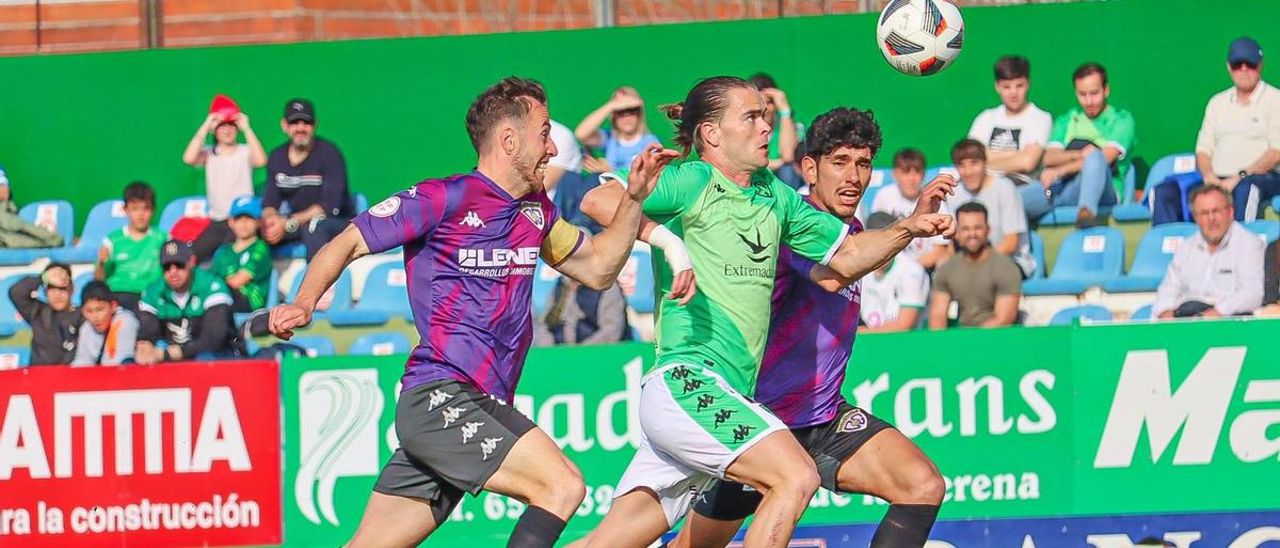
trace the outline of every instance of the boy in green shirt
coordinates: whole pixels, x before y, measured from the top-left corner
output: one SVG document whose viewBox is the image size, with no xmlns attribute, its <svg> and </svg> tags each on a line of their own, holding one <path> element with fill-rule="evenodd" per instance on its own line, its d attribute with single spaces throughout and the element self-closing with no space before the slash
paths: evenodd
<svg viewBox="0 0 1280 548">
<path fill-rule="evenodd" d="M 160 249 L 167 237 L 161 232 L 150 227 L 155 207 L 155 190 L 145 182 L 135 181 L 126 186 L 123 195 L 124 209 L 128 222 L 125 226 L 108 234 L 101 245 L 95 268 L 95 280 L 104 280 L 116 295 L 119 304 L 131 310 L 136 310 L 141 293 L 150 284 L 160 279 L 161 271 L 159 260 Z"/>
<path fill-rule="evenodd" d="M 223 244 L 214 253 L 210 270 L 225 281 L 231 292 L 233 300 L 232 312 L 249 312 L 265 308 L 269 293 L 272 265 L 268 245 L 258 237 L 261 201 L 253 195 L 245 195 L 234 200 L 231 205 L 227 222 L 235 238 L 234 242 Z"/>
<path fill-rule="evenodd" d="M 1021 190 L 1025 209 L 1030 220 L 1034 223 L 1055 206 L 1077 206 L 1076 226 L 1085 228 L 1096 225 L 1099 208 L 1116 204 L 1123 189 L 1124 178 L 1131 166 L 1133 147 L 1135 143 L 1135 126 L 1133 117 L 1128 111 L 1108 105 L 1109 89 L 1105 67 L 1096 63 L 1085 63 L 1073 73 L 1075 93 L 1079 106 L 1058 117 L 1054 123 L 1044 157 L 1044 165 L 1039 184 L 1024 185 Z"/>
</svg>

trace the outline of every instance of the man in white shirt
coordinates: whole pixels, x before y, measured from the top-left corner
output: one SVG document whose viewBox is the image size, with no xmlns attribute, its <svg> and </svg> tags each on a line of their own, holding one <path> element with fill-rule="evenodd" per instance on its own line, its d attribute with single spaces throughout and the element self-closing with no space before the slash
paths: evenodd
<svg viewBox="0 0 1280 548">
<path fill-rule="evenodd" d="M 593 234 L 601 231 L 600 225 L 581 212 L 580 205 L 582 198 L 594 186 L 594 177 L 588 177 L 583 174 L 584 157 L 581 146 L 574 134 L 568 127 L 552 119 L 549 136 L 556 146 L 557 152 L 548 162 L 544 176 L 544 188 L 565 219 L 576 226 L 585 228 Z"/>
<path fill-rule="evenodd" d="M 892 332 L 914 330 L 918 324 L 927 301 L 929 290 L 929 277 L 921 266 L 913 259 L 901 253 L 874 272 L 861 279 L 860 319 L 865 326 L 860 332 Z M 876 212 L 871 215 L 865 224 L 867 230 L 878 230 L 889 226 L 897 219 L 887 212 Z"/>
<path fill-rule="evenodd" d="M 909 217 L 914 211 L 921 192 L 926 162 L 924 155 L 919 150 L 912 148 L 904 148 L 894 154 L 891 174 L 895 184 L 883 188 L 876 195 L 870 207 L 870 213 L 885 212 L 897 219 Z M 917 238 L 899 254 L 908 257 L 926 269 L 934 268 L 951 255 L 951 247 L 945 238 L 940 236 L 929 238 Z M 939 213 L 948 213 L 945 202 Z"/>
<path fill-rule="evenodd" d="M 1235 221 L 1231 195 L 1219 185 L 1204 185 L 1193 189 L 1190 196 L 1192 213 L 1200 230 L 1181 244 L 1170 263 L 1164 279 L 1159 286 L 1153 312 L 1159 319 L 1180 317 L 1215 317 L 1248 314 L 1263 305 L 1263 255 L 1264 245 L 1259 237 Z"/>
<path fill-rule="evenodd" d="M 1030 67 L 1026 57 L 1013 55 L 999 58 L 994 67 L 995 89 L 1001 99 L 1001 105 L 981 111 L 972 124 L 967 136 L 984 144 L 988 151 L 988 167 L 992 170 L 1024 183 L 1034 182 L 1035 178 L 1033 174 L 1039 167 L 1044 149 L 1049 138 L 1053 121 L 1051 116 L 1028 100 Z"/>
<path fill-rule="evenodd" d="M 955 194 L 946 201 L 952 211 L 965 203 L 973 201 L 982 203 L 987 208 L 991 242 L 993 250 L 1014 260 L 1022 271 L 1024 277 L 1029 277 L 1035 268 L 1035 262 L 1030 252 L 1027 220 L 1021 196 L 1013 182 L 1003 176 L 988 171 L 986 152 L 982 143 L 972 139 L 963 139 L 952 148 L 952 159 L 960 176 L 961 184 L 956 187 Z"/>
</svg>

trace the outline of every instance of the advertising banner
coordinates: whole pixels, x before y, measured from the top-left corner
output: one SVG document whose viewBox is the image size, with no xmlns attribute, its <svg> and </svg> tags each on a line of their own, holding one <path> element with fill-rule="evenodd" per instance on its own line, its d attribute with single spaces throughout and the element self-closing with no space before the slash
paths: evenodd
<svg viewBox="0 0 1280 548">
<path fill-rule="evenodd" d="M 1273 337 L 1277 322 L 1253 321 L 1193 324 L 1105 326 L 991 330 L 958 330 L 859 337 L 843 392 L 847 399 L 893 424 L 910 437 L 937 463 L 948 486 L 940 520 L 961 520 L 1279 510 L 1280 466 L 1280 370 L 1275 369 L 1280 346 Z M 346 357 L 286 361 L 282 375 L 285 407 L 285 538 L 287 546 L 327 546 L 353 532 L 381 466 L 397 445 L 392 420 L 404 357 Z M 568 541 L 587 533 L 609 508 L 614 486 L 638 442 L 637 404 L 640 378 L 653 357 L 650 345 L 630 345 L 532 350 L 514 404 L 539 424 L 583 471 L 589 494 L 563 536 Z M 432 541 L 502 545 L 524 506 L 508 498 L 487 493 L 465 499 Z M 874 497 L 817 492 L 802 524 L 874 524 L 888 507 Z"/>
<path fill-rule="evenodd" d="M 279 365 L 269 360 L 140 366 L 72 368 L 64 366 L 41 366 L 0 374 L 0 546 L 120 546 L 261 545 L 281 542 Z"/>
</svg>

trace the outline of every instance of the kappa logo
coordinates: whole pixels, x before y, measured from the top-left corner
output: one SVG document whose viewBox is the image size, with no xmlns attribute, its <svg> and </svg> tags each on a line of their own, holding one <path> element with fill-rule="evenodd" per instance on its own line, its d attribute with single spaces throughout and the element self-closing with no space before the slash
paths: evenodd
<svg viewBox="0 0 1280 548">
<path fill-rule="evenodd" d="M 860 409 L 853 409 L 845 413 L 841 418 L 837 431 L 843 433 L 849 433 L 861 431 L 867 428 L 868 424 L 868 419 L 864 412 Z"/>
<path fill-rule="evenodd" d="M 697 403 L 696 412 L 702 412 L 715 402 L 715 397 L 708 394 L 704 394 L 697 398 Z"/>
<path fill-rule="evenodd" d="M 440 405 L 452 399 L 454 395 L 443 392 L 442 390 L 437 389 L 429 395 L 428 411 L 431 411 Z"/>
<path fill-rule="evenodd" d="M 462 443 L 465 444 L 478 432 L 478 428 L 486 423 L 481 421 L 480 421 L 466 422 L 461 429 L 462 433 Z"/>
<path fill-rule="evenodd" d="M 683 393 L 687 394 L 692 391 L 700 389 L 705 383 L 702 379 L 685 379 L 683 387 Z"/>
<path fill-rule="evenodd" d="M 449 406 L 444 409 L 443 413 L 444 423 L 443 428 L 448 428 L 451 424 L 459 419 L 465 408 Z"/>
<path fill-rule="evenodd" d="M 340 478 L 375 476 L 380 469 L 378 420 L 383 410 L 385 399 L 379 386 L 377 368 L 307 371 L 298 380 L 298 416 L 300 464 L 293 486 L 293 495 L 298 509 L 306 520 L 314 524 L 340 525 L 334 499 L 335 486 Z"/>
<path fill-rule="evenodd" d="M 487 460 L 492 454 L 497 447 L 497 443 L 502 441 L 505 437 L 495 437 L 497 438 L 489 437 L 491 438 L 486 438 L 481 442 L 482 460 Z"/>
<path fill-rule="evenodd" d="M 520 212 L 541 231 L 545 225 L 545 217 L 540 203 L 536 202 L 522 202 L 520 206 Z"/>
<path fill-rule="evenodd" d="M 762 242 L 762 237 L 758 226 L 756 228 L 754 241 L 750 240 L 742 233 L 737 234 L 742 241 L 748 248 L 748 259 L 756 263 L 762 263 L 770 259 L 770 255 L 767 252 L 770 248 Z"/>
<path fill-rule="evenodd" d="M 733 432 L 733 439 L 734 443 L 739 443 L 747 439 L 753 427 L 746 425 L 738 425 Z"/>
<path fill-rule="evenodd" d="M 459 224 L 473 228 L 481 228 L 486 226 L 482 219 L 473 211 L 468 211 L 464 218 L 459 223 Z"/>
<path fill-rule="evenodd" d="M 714 420 L 714 427 L 717 428 L 724 423 L 737 411 L 733 409 L 724 409 L 715 413 Z"/>
<path fill-rule="evenodd" d="M 683 366 L 676 366 L 671 371 L 671 378 L 674 380 L 682 380 L 688 378 L 692 373 L 687 367 Z"/>
</svg>

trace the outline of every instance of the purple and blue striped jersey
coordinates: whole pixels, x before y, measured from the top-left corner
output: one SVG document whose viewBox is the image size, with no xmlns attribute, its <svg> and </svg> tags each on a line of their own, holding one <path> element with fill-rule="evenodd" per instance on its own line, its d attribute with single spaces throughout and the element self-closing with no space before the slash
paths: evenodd
<svg viewBox="0 0 1280 548">
<path fill-rule="evenodd" d="M 531 312 L 532 278 L 544 241 L 563 250 L 554 256 L 566 258 L 581 244 L 583 235 L 575 229 L 552 231 L 561 221 L 557 210 L 543 191 L 516 199 L 483 174 L 476 172 L 439 179 L 427 180 L 394 195 L 357 216 L 353 221 L 373 254 L 403 246 L 409 299 L 420 341 L 409 356 L 402 380 L 403 391 L 428 382 L 449 379 L 465 382 L 486 393 L 509 402 L 513 397 L 532 338 Z M 573 238 L 577 240 L 557 243 L 550 240 Z"/>
<path fill-rule="evenodd" d="M 790 428 L 800 428 L 823 423 L 834 419 L 841 399 L 840 390 L 851 354 L 860 312 L 860 282 L 856 281 L 832 294 L 810 280 L 809 272 L 817 263 L 796 254 L 786 246 L 781 246 L 774 286 L 770 329 L 757 382 L 756 400 L 767 407 Z M 856 218 L 849 226 L 850 233 L 860 232 L 863 226 Z"/>
</svg>

